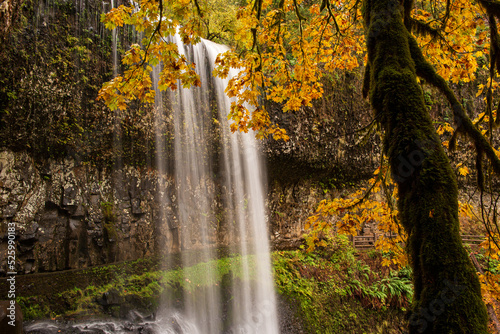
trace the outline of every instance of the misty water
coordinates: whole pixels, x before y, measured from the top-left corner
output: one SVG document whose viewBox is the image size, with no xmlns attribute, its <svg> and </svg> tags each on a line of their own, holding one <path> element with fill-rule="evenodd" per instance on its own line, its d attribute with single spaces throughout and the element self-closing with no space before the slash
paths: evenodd
<svg viewBox="0 0 500 334">
<path fill-rule="evenodd" d="M 242 256 L 237 270 L 243 272 L 244 278 L 232 284 L 232 301 L 228 307 L 230 311 L 222 309 L 220 286 L 212 285 L 197 293 L 184 293 L 183 310 L 175 310 L 168 299 L 163 302 L 163 311 L 168 318 L 170 309 L 181 321 L 176 321 L 185 332 L 215 334 L 229 330 L 244 333 L 278 333 L 275 300 L 272 280 L 266 220 L 263 164 L 260 155 L 259 146 L 253 133 L 230 133 L 227 118 L 231 102 L 223 92 L 229 79 L 223 80 L 211 76 L 217 54 L 227 51 L 226 47 L 204 40 L 196 45 L 183 45 L 177 35 L 174 40 L 182 54 L 195 64 L 202 83 L 201 87 L 186 89 L 181 88 L 168 94 L 168 99 L 174 115 L 175 141 L 174 167 L 177 190 L 179 221 L 181 236 L 172 235 L 172 242 L 178 242 L 181 249 L 203 248 L 203 262 L 215 259 L 214 246 L 219 237 L 210 208 L 214 194 L 211 188 L 214 169 L 219 168 L 223 177 L 223 187 L 224 219 L 229 222 L 231 239 L 239 242 L 233 246 L 234 252 Z M 211 161 L 209 140 L 204 137 L 213 122 L 211 110 L 207 107 L 216 106 L 220 132 L 221 161 Z M 157 90 L 156 108 L 162 110 L 164 106 L 161 93 Z M 193 263 L 188 252 L 181 252 L 184 263 Z M 215 281 L 215 272 L 206 270 L 207 281 Z M 154 76 L 155 82 L 162 68 L 157 68 Z M 250 258 L 255 258 L 254 263 L 250 264 Z M 234 71 L 228 77 L 236 75 Z M 163 203 L 166 208 L 170 203 Z M 225 324 L 220 320 L 225 317 Z M 156 113 L 161 116 L 163 112 Z"/>
</svg>

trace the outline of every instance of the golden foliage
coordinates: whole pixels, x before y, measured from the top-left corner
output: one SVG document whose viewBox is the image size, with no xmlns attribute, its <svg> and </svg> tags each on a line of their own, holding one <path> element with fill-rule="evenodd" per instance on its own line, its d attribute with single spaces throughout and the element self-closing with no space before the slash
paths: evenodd
<svg viewBox="0 0 500 334">
<path fill-rule="evenodd" d="M 136 7 L 121 6 L 112 10 L 102 18 L 109 29 L 131 24 L 146 36 L 140 44 L 133 45 L 122 61 L 128 68 L 122 75 L 104 86 L 99 95 L 111 108 L 124 108 L 129 101 L 136 99 L 149 103 L 153 101 L 154 93 L 147 78 L 153 66 L 162 61 L 165 67 L 160 75 L 162 79 L 160 90 L 177 88 L 177 79 L 186 87 L 200 84 L 193 67 L 178 51 L 176 45 L 168 41 L 168 37 L 178 32 L 183 43 L 196 44 L 202 36 L 234 41 L 232 50 L 219 56 L 214 75 L 226 78 L 230 68 L 238 68 L 242 71 L 228 83 L 227 94 L 234 98 L 229 116 L 233 122 L 231 126 L 232 131 L 242 131 L 255 130 L 259 139 L 271 136 L 275 139 L 288 139 L 286 132 L 271 120 L 261 101 L 272 100 L 282 104 L 284 113 L 311 106 L 312 101 L 324 95 L 321 79 L 326 73 L 338 70 L 353 70 L 366 61 L 365 38 L 362 24 L 360 2 L 356 0 L 338 1 L 322 1 L 284 0 L 277 2 L 269 0 L 251 1 L 240 7 L 230 0 L 185 0 L 163 1 L 161 8 L 156 0 L 140 0 Z M 435 34 L 418 33 L 416 37 L 426 56 L 436 67 L 439 74 L 447 80 L 454 82 L 473 80 L 489 53 L 487 17 L 477 4 L 464 0 L 450 1 L 438 0 L 431 3 L 423 2 L 416 3 L 411 18 Z M 452 133 L 453 128 L 449 125 L 439 130 Z M 498 83 L 493 82 L 490 86 L 494 89 Z"/>
<path fill-rule="evenodd" d="M 382 168 L 378 168 L 374 173 L 373 178 L 369 180 L 370 188 L 362 188 L 346 198 L 336 198 L 330 201 L 325 200 L 321 201 L 317 208 L 316 213 L 307 220 L 305 228 L 310 230 L 306 238 L 308 252 L 313 250 L 324 233 L 329 230 L 332 224 L 337 233 L 356 236 L 364 224 L 375 222 L 378 230 L 382 234 L 377 238 L 376 247 L 386 255 L 383 260 L 384 265 L 395 265 L 399 267 L 405 267 L 408 263 L 408 259 L 404 249 L 407 237 L 398 220 L 398 212 L 394 207 L 397 196 L 397 189 L 390 179 L 386 163 Z M 335 223 L 330 224 L 333 219 Z"/>
<path fill-rule="evenodd" d="M 408 237 L 398 221 L 398 211 L 393 207 L 397 200 L 397 188 L 390 179 L 385 162 L 382 168 L 378 168 L 369 181 L 370 187 L 356 191 L 346 198 L 335 198 L 331 200 L 324 200 L 319 203 L 315 213 L 308 218 L 305 228 L 309 232 L 306 236 L 307 251 L 311 251 L 318 246 L 324 246 L 325 240 L 324 236 L 332 233 L 336 233 L 356 236 L 364 224 L 375 221 L 377 228 L 381 233 L 377 240 L 375 247 L 384 254 L 382 265 L 401 268 L 408 266 L 408 257 L 405 246 Z M 487 271 L 483 274 L 478 273 L 481 285 L 483 299 L 486 304 L 492 305 L 496 313 L 500 316 L 500 268 L 500 264 L 492 271 Z M 487 237 L 485 241 L 480 245 L 481 252 L 489 261 L 493 260 L 500 261 L 500 250 L 498 246 L 500 239 L 500 235 L 494 234 Z M 459 202 L 459 216 L 468 219 L 476 219 L 477 214 L 469 203 Z M 460 174 L 466 176 L 469 172 L 466 166 L 457 165 Z M 428 215 L 434 215 L 431 210 Z"/>
<path fill-rule="evenodd" d="M 434 64 L 438 73 L 446 80 L 454 83 L 471 81 L 475 79 L 475 73 L 479 66 L 478 60 L 489 53 L 489 43 L 486 38 L 488 29 L 488 20 L 476 3 L 465 0 L 450 1 L 449 13 L 447 10 L 447 1 L 442 0 L 431 3 L 422 3 L 413 9 L 413 18 L 427 25 L 431 28 L 440 31 L 438 38 L 429 34 L 416 36 L 426 58 Z"/>
<path fill-rule="evenodd" d="M 485 304 L 492 306 L 497 316 L 500 315 L 500 308 L 499 304 L 500 298 L 500 274 L 493 274 L 489 272 L 486 272 L 483 274 L 478 273 L 481 286 L 481 291 Z"/>
</svg>

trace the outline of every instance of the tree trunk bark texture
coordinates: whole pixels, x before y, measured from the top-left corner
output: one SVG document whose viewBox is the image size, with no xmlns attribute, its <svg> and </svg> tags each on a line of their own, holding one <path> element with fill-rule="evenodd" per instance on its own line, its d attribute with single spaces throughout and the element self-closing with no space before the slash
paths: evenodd
<svg viewBox="0 0 500 334">
<path fill-rule="evenodd" d="M 473 266 L 461 242 L 459 231 L 457 186 L 454 174 L 425 106 L 422 92 L 416 80 L 415 64 L 410 51 L 409 33 L 403 23 L 401 2 L 395 0 L 364 0 L 363 11 L 367 40 L 368 58 L 366 83 L 369 87 L 369 96 L 377 118 L 385 129 L 384 149 L 389 159 L 393 177 L 398 186 L 399 196 L 398 208 L 401 221 L 408 235 L 408 251 L 414 275 L 414 297 L 412 310 L 409 320 L 410 334 L 417 333 L 452 334 L 461 333 L 468 334 L 487 333 L 487 311 L 481 297 L 480 284 Z"/>
</svg>

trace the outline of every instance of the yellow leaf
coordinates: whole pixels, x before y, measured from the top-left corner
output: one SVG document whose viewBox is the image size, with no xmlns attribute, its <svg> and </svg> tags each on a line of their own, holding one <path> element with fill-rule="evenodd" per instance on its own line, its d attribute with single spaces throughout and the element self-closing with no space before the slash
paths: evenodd
<svg viewBox="0 0 500 334">
<path fill-rule="evenodd" d="M 463 176 L 467 176 L 469 173 L 469 169 L 465 166 L 461 167 L 458 170 L 459 174 Z"/>
</svg>

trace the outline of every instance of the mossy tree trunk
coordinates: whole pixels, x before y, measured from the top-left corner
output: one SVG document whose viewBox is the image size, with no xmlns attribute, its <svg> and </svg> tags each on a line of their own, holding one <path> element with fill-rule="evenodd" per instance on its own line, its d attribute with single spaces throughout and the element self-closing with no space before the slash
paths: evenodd
<svg viewBox="0 0 500 334">
<path fill-rule="evenodd" d="M 367 38 L 368 58 L 366 83 L 369 87 L 370 100 L 375 112 L 385 131 L 384 148 L 389 159 L 394 179 L 399 188 L 399 209 L 401 221 L 408 235 L 409 241 L 407 245 L 414 273 L 414 304 L 409 321 L 410 333 L 461 334 L 487 333 L 487 312 L 481 298 L 480 285 L 475 271 L 461 242 L 459 231 L 457 185 L 452 169 L 425 107 L 422 91 L 417 83 L 415 65 L 410 49 L 410 36 L 403 22 L 401 2 L 394 0 L 364 0 L 363 12 Z"/>
</svg>

